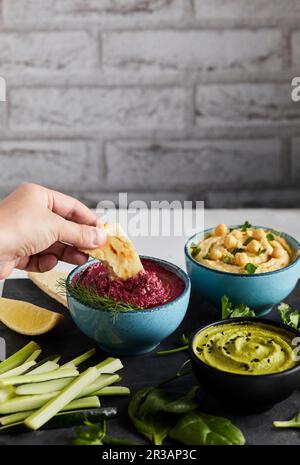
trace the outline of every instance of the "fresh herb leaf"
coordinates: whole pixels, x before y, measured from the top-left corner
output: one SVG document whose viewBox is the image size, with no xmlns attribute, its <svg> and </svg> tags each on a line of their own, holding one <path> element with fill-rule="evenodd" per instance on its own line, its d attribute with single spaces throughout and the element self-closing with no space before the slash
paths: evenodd
<svg viewBox="0 0 300 465">
<path fill-rule="evenodd" d="M 265 248 L 259 248 L 258 253 L 257 251 L 258 256 L 267 252 L 267 249 Z"/>
<path fill-rule="evenodd" d="M 197 246 L 192 247 L 191 245 L 191 255 L 194 259 L 201 251 L 201 247 Z"/>
<path fill-rule="evenodd" d="M 274 235 L 272 233 L 268 233 L 266 236 L 267 239 L 270 243 L 270 241 L 274 241 L 275 239 Z"/>
<path fill-rule="evenodd" d="M 234 248 L 231 253 L 235 256 L 238 252 L 239 253 L 245 252 L 245 249 L 243 248 Z"/>
<path fill-rule="evenodd" d="M 227 264 L 231 264 L 231 258 L 228 256 L 224 256 L 223 259 L 223 263 Z"/>
<path fill-rule="evenodd" d="M 282 302 L 278 307 L 278 311 L 280 315 L 283 322 L 284 323 L 296 329 L 298 329 L 300 322 L 300 313 L 296 310 L 292 311 L 289 305 L 289 304 Z"/>
<path fill-rule="evenodd" d="M 258 267 L 258 266 L 252 263 L 247 263 L 244 268 L 247 272 L 247 273 L 252 274 L 254 274 L 256 271 Z"/>
<path fill-rule="evenodd" d="M 277 428 L 300 428 L 300 412 L 297 412 L 294 416 L 294 417 L 287 421 L 275 421 L 273 422 L 273 426 Z"/>
<path fill-rule="evenodd" d="M 246 232 L 247 230 L 248 229 L 252 227 L 252 225 L 247 221 L 246 220 L 244 224 L 239 226 L 239 228 L 242 232 Z"/>
<path fill-rule="evenodd" d="M 255 317 L 256 315 L 254 311 L 244 304 L 239 304 L 234 307 L 232 303 L 229 299 L 227 295 L 223 296 L 221 301 L 222 307 L 222 319 L 225 319 L 239 317 Z"/>
<path fill-rule="evenodd" d="M 141 310 L 143 307 L 136 306 L 125 302 L 115 300 L 109 297 L 105 296 L 99 294 L 97 289 L 95 286 L 91 286 L 87 287 L 80 284 L 78 281 L 71 284 L 66 283 L 64 279 L 57 281 L 57 286 L 60 293 L 66 294 L 67 291 L 72 297 L 84 304 L 97 308 L 104 308 L 116 313 L 137 310 Z"/>
<path fill-rule="evenodd" d="M 241 445 L 245 444 L 245 439 L 241 431 L 226 418 L 213 416 L 202 413 L 192 412 L 183 416 L 175 426 L 168 432 L 168 436 L 172 439 L 188 445 Z"/>
<path fill-rule="evenodd" d="M 243 245 L 246 246 L 255 239 L 251 236 L 250 236 L 244 241 Z"/>
<path fill-rule="evenodd" d="M 114 445 L 128 445 L 133 444 L 125 439 L 121 438 L 117 438 L 107 435 L 106 425 L 106 421 L 103 417 L 100 424 L 92 423 L 87 419 L 83 422 L 85 426 L 79 426 L 74 429 L 76 436 L 72 443 L 75 445 L 103 445 L 107 444 Z"/>
</svg>

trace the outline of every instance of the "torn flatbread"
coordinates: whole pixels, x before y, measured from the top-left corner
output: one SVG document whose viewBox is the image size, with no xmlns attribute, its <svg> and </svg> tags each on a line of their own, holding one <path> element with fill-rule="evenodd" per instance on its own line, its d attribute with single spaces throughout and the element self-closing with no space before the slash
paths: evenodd
<svg viewBox="0 0 300 465">
<path fill-rule="evenodd" d="M 107 241 L 103 247 L 94 249 L 78 249 L 82 252 L 85 253 L 94 258 L 99 260 L 105 264 L 113 278 L 118 278 L 125 280 L 135 276 L 143 270 L 143 266 L 131 240 L 127 236 L 119 224 L 104 224 L 97 226 L 104 230 L 107 236 Z"/>
</svg>

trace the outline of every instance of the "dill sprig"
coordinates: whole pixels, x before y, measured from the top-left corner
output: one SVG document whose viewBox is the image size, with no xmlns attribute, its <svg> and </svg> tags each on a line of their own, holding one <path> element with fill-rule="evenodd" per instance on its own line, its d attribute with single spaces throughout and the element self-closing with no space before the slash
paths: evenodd
<svg viewBox="0 0 300 465">
<path fill-rule="evenodd" d="M 68 292 L 71 296 L 78 300 L 83 304 L 96 308 L 110 310 L 115 313 L 133 311 L 138 310 L 142 310 L 143 307 L 127 303 L 123 301 L 118 301 L 106 296 L 100 295 L 96 287 L 92 285 L 88 287 L 84 286 L 77 281 L 76 281 L 71 284 L 67 283 L 65 279 L 59 279 L 57 282 L 58 293 L 64 295 Z"/>
</svg>

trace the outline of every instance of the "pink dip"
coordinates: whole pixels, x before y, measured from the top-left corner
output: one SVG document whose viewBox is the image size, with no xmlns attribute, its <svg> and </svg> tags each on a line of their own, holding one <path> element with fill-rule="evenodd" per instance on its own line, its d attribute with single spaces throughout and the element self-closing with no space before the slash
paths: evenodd
<svg viewBox="0 0 300 465">
<path fill-rule="evenodd" d="M 100 295 L 107 296 L 117 301 L 122 301 L 137 306 L 148 308 L 154 307 L 171 301 L 177 298 L 184 290 L 185 286 L 183 280 L 157 263 L 150 260 L 144 259 L 142 262 L 144 267 L 144 271 L 139 273 L 138 275 L 125 281 L 117 279 L 113 280 L 108 276 L 108 272 L 105 266 L 101 263 L 95 263 L 84 270 L 81 274 L 76 276 L 76 282 L 79 278 L 79 284 L 86 286 L 96 286 Z"/>
</svg>

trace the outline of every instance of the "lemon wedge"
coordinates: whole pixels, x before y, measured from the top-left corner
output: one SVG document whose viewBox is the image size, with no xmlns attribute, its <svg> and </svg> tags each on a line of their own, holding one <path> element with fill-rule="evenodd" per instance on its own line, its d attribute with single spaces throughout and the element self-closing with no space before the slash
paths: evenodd
<svg viewBox="0 0 300 465">
<path fill-rule="evenodd" d="M 27 302 L 4 298 L 0 298 L 0 321 L 6 326 L 12 330 L 20 334 L 34 336 L 46 333 L 52 329 L 62 320 L 63 316 L 58 313 L 50 311 Z"/>
</svg>

